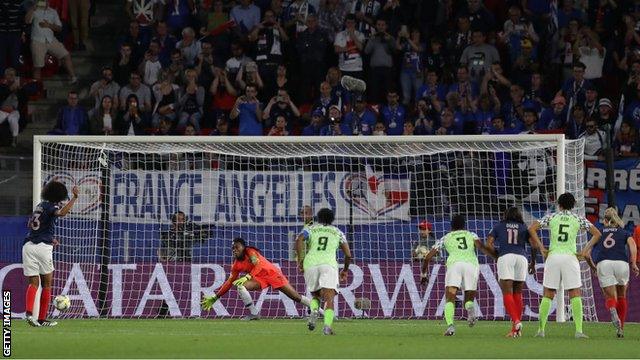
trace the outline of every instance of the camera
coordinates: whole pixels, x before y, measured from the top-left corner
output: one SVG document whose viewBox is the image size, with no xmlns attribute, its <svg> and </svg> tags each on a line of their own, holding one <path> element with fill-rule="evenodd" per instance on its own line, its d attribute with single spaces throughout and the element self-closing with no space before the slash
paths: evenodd
<svg viewBox="0 0 640 360">
<path fill-rule="evenodd" d="M 285 97 L 280 95 L 279 95 L 277 96 L 276 97 L 276 101 L 279 102 L 285 102 Z"/>
</svg>

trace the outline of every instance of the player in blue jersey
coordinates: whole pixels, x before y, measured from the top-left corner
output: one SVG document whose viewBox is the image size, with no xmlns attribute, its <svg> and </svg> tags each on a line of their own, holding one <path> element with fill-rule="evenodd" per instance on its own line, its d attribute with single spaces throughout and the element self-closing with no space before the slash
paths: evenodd
<svg viewBox="0 0 640 360">
<path fill-rule="evenodd" d="M 525 245 L 529 240 L 528 229 L 524 222 L 522 214 L 517 207 L 510 207 L 506 211 L 503 219 L 493 227 L 488 236 L 486 246 L 497 260 L 497 269 L 499 282 L 502 290 L 504 306 L 512 321 L 512 328 L 506 337 L 520 337 L 522 328 L 521 317 L 523 309 L 522 289 L 527 275 L 527 268 L 531 274 L 535 268 L 535 251 L 532 247 L 532 259 L 529 266 L 525 254 Z"/>
<path fill-rule="evenodd" d="M 50 303 L 52 279 L 54 270 L 52 253 L 54 245 L 59 244 L 54 235 L 57 217 L 65 216 L 70 211 L 78 196 L 78 189 L 74 186 L 72 190 L 73 196 L 62 208 L 59 203 L 69 198 L 66 186 L 62 183 L 54 180 L 46 184 L 41 193 L 42 202 L 37 205 L 31 216 L 28 224 L 29 232 L 24 241 L 22 250 L 23 268 L 24 275 L 28 278 L 28 283 L 26 295 L 26 316 L 28 324 L 35 327 L 44 326 L 54 326 L 58 323 L 46 319 L 48 308 Z M 42 287 L 39 312 L 37 319 L 33 316 L 33 307 L 37 291 L 40 284 Z"/>
<path fill-rule="evenodd" d="M 640 270 L 636 264 L 637 254 L 636 244 L 631 234 L 623 229 L 624 223 L 620 218 L 615 207 L 606 209 L 603 223 L 605 227 L 602 232 L 602 241 L 597 242 L 593 249 L 594 256 L 593 261 L 589 261 L 591 267 L 597 272 L 598 279 L 606 298 L 605 305 L 611 315 L 611 321 L 616 328 L 617 336 L 623 338 L 623 329 L 627 308 L 626 295 L 629 278 L 629 269 L 630 265 L 635 275 L 639 276 Z"/>
</svg>

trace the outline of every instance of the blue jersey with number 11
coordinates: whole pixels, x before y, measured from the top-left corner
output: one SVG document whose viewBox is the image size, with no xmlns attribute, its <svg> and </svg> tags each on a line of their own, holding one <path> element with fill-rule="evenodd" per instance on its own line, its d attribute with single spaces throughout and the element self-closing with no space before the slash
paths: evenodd
<svg viewBox="0 0 640 360">
<path fill-rule="evenodd" d="M 630 233 L 623 229 L 616 227 L 611 227 L 609 228 L 604 228 L 602 232 L 602 236 L 600 240 L 594 248 L 595 258 L 595 263 L 605 260 L 618 260 L 628 262 L 629 258 L 627 251 L 627 241 L 629 237 L 631 237 Z"/>
<path fill-rule="evenodd" d="M 29 232 L 25 239 L 25 243 L 30 241 L 35 244 L 42 243 L 52 244 L 53 240 L 55 225 L 57 220 L 56 211 L 60 209 L 59 205 L 46 201 L 42 201 L 36 208 L 30 217 L 28 225 L 29 229 Z"/>
<path fill-rule="evenodd" d="M 517 222 L 510 222 L 502 221 L 494 226 L 489 235 L 495 237 L 494 245 L 499 256 L 501 256 L 509 253 L 521 255 L 525 256 L 525 243 L 529 241 L 529 235 L 528 230 L 525 224 Z"/>
</svg>

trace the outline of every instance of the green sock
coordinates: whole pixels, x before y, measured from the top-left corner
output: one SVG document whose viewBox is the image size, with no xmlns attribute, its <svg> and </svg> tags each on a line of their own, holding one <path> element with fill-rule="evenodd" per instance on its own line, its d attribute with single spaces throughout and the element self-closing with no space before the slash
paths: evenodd
<svg viewBox="0 0 640 360">
<path fill-rule="evenodd" d="M 543 297 L 540 303 L 539 308 L 539 330 L 541 331 L 545 331 L 545 329 L 552 302 L 551 298 Z"/>
<path fill-rule="evenodd" d="M 446 323 L 448 326 L 453 325 L 453 320 L 454 316 L 455 306 L 453 302 L 446 302 L 444 310 L 444 314 Z"/>
<path fill-rule="evenodd" d="M 312 300 L 310 302 L 310 307 L 311 311 L 318 311 L 320 304 L 319 300 L 316 298 L 312 298 Z"/>
<path fill-rule="evenodd" d="M 581 333 L 583 332 L 583 306 L 581 297 L 575 297 L 570 299 L 571 303 L 572 314 L 576 329 L 576 332 Z"/>
<path fill-rule="evenodd" d="M 474 307 L 474 302 L 472 301 L 467 301 L 464 306 L 466 310 L 467 309 L 468 310 Z"/>
<path fill-rule="evenodd" d="M 334 310 L 332 309 L 325 309 L 324 314 L 324 325 L 330 327 L 332 326 L 334 318 Z"/>
</svg>

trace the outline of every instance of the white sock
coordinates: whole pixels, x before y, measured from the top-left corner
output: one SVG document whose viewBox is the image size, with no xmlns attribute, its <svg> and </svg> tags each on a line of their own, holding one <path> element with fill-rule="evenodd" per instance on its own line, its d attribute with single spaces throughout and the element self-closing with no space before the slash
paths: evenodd
<svg viewBox="0 0 640 360">
<path fill-rule="evenodd" d="M 301 298 L 300 303 L 308 307 L 310 307 L 310 299 L 307 297 L 303 295 L 302 297 L 301 295 Z"/>
<path fill-rule="evenodd" d="M 254 304 L 250 294 L 248 290 L 243 286 L 238 286 L 237 289 L 238 293 L 246 308 L 248 308 L 251 314 L 254 315 L 258 315 L 258 312 Z"/>
</svg>

